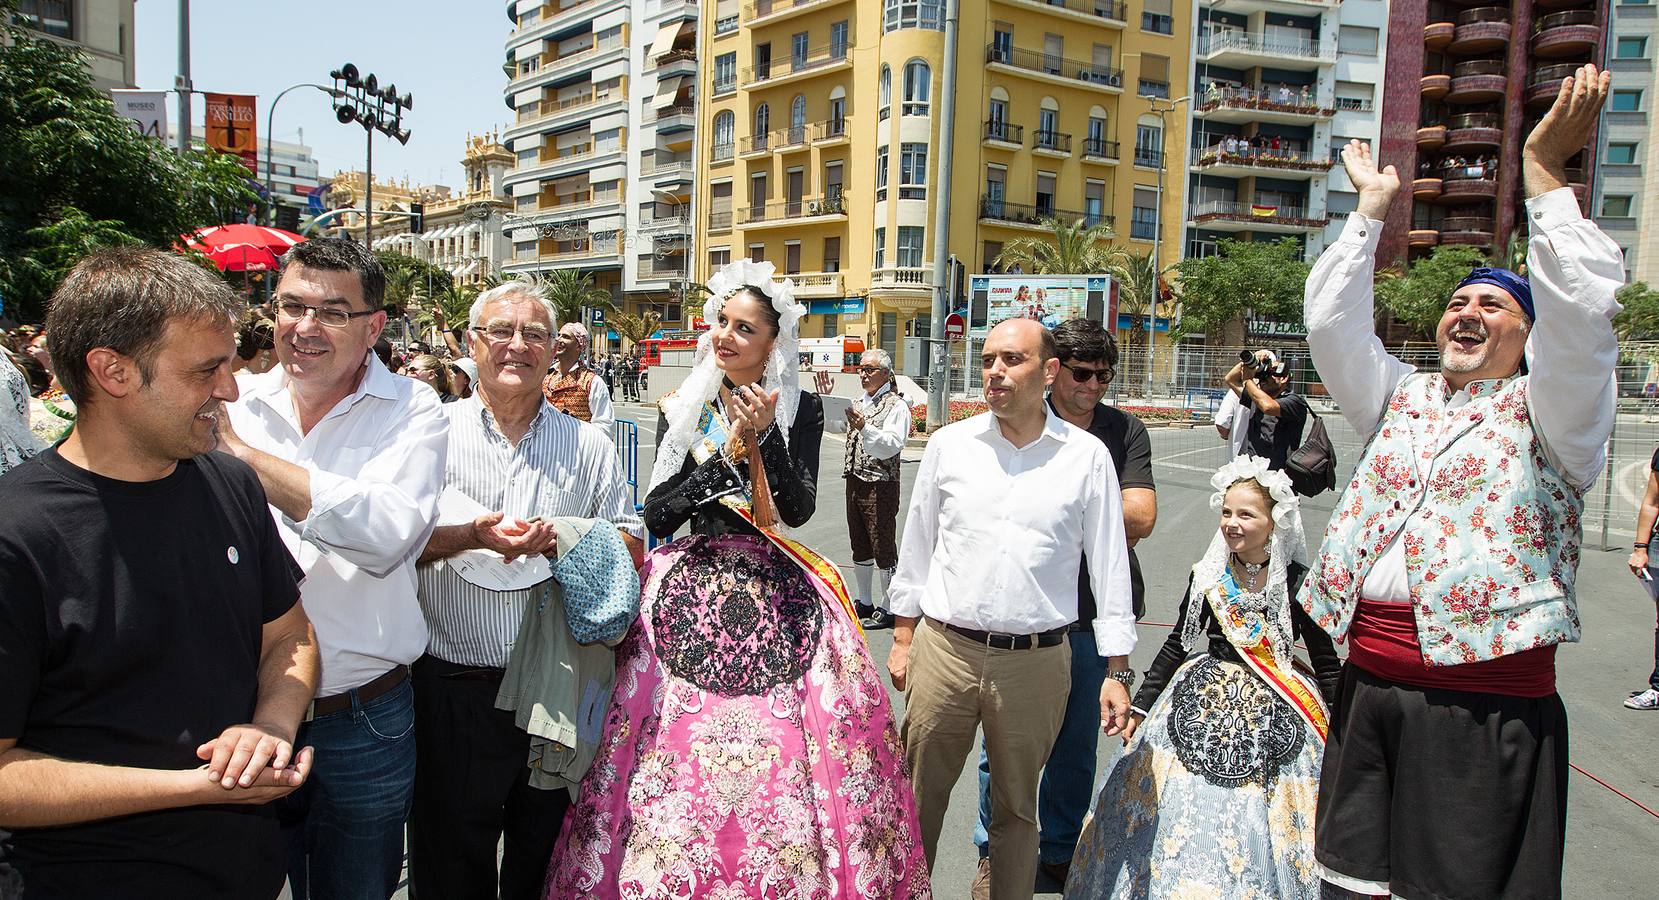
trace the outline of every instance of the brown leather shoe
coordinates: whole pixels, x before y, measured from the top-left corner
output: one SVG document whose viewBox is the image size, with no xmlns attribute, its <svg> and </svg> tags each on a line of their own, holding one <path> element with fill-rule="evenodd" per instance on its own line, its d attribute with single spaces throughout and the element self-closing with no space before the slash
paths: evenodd
<svg viewBox="0 0 1659 900">
<path fill-rule="evenodd" d="M 990 884 L 990 863 L 988 857 L 981 857 L 978 861 L 978 867 L 971 886 L 971 900 L 990 900 L 991 895 Z"/>
<path fill-rule="evenodd" d="M 1040 867 L 1043 873 L 1060 885 L 1063 889 L 1066 883 L 1071 865 L 1071 860 L 1061 863 L 1040 862 Z"/>
</svg>

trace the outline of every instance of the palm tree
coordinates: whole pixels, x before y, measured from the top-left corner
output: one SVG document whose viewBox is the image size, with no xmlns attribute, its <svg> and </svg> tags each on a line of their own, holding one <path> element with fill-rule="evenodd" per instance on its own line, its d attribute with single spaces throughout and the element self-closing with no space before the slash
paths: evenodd
<svg viewBox="0 0 1659 900">
<path fill-rule="evenodd" d="M 1151 251 L 1134 251 L 1122 248 L 1112 248 L 1108 253 L 1104 269 L 1117 282 L 1119 313 L 1130 316 L 1132 324 L 1129 337 L 1129 346 L 1137 348 L 1144 344 L 1146 335 L 1145 321 L 1148 316 L 1155 317 L 1157 303 L 1160 295 L 1162 275 Z M 1144 354 L 1127 354 L 1129 360 L 1138 361 L 1139 376 L 1135 375 L 1137 364 L 1125 365 L 1126 383 L 1138 383 L 1145 375 L 1145 359 Z"/>
<path fill-rule="evenodd" d="M 640 315 L 621 313 L 613 315 L 610 320 L 610 327 L 625 341 L 623 349 L 625 353 L 634 345 L 655 333 L 661 324 L 661 315 L 655 309 L 647 309 Z"/>
<path fill-rule="evenodd" d="M 1042 225 L 1053 233 L 1039 238 L 1022 238 L 1013 242 L 1001 251 L 993 262 L 998 268 L 1009 269 L 1018 266 L 1020 271 L 1030 274 L 1060 275 L 1065 274 L 1096 274 L 1106 270 L 1109 249 L 1106 242 L 1114 236 L 1111 226 L 1103 221 L 1089 226 L 1081 218 L 1070 222 L 1056 218 L 1047 218 Z"/>
<path fill-rule="evenodd" d="M 609 292 L 594 286 L 591 274 L 569 269 L 559 269 L 542 282 L 543 295 L 552 305 L 561 325 L 573 322 L 579 323 L 583 321 L 583 310 L 589 308 L 600 308 L 610 312 L 617 308 Z"/>
</svg>

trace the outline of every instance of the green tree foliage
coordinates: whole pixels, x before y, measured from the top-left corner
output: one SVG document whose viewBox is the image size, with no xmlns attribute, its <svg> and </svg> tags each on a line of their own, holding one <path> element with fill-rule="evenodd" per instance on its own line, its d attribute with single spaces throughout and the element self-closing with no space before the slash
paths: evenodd
<svg viewBox="0 0 1659 900">
<path fill-rule="evenodd" d="M 1645 283 L 1638 281 L 1626 285 L 1619 290 L 1616 296 L 1624 308 L 1614 320 L 1614 329 L 1620 340 L 1659 340 L 1659 293 Z"/>
<path fill-rule="evenodd" d="M 47 299 L 69 268 L 91 249 L 128 242 L 173 248 L 179 236 L 204 226 L 240 220 L 257 197 L 248 187 L 249 171 L 234 158 L 205 151 L 179 156 L 153 137 L 142 136 L 114 112 L 111 100 L 93 87 L 89 69 L 80 52 L 13 23 L 13 0 L 0 0 L 0 291 L 9 315 L 32 322 L 43 316 Z"/>
<path fill-rule="evenodd" d="M 608 326 L 626 341 L 623 348 L 625 352 L 631 347 L 656 332 L 661 324 L 661 316 L 656 310 L 647 309 L 640 316 L 621 312 L 610 317 Z"/>
<path fill-rule="evenodd" d="M 1435 248 L 1430 254 L 1411 263 L 1404 271 L 1390 270 L 1378 273 L 1375 285 L 1376 301 L 1382 310 L 1410 327 L 1423 339 L 1432 339 L 1434 331 L 1450 297 L 1472 268 L 1488 264 L 1485 255 L 1477 248 L 1458 245 L 1446 245 Z"/>
<path fill-rule="evenodd" d="M 1011 269 L 1017 266 L 1023 273 L 1044 275 L 1097 274 L 1106 271 L 1111 251 L 1107 242 L 1114 236 L 1111 227 L 1104 222 L 1086 226 L 1081 219 L 1073 222 L 1051 218 L 1044 220 L 1043 226 L 1051 231 L 1042 237 L 1022 238 L 1011 243 L 1000 252 L 995 261 L 998 268 Z"/>
<path fill-rule="evenodd" d="M 543 280 L 542 285 L 544 296 L 551 302 L 558 317 L 557 325 L 583 321 L 582 309 L 599 308 L 614 312 L 616 307 L 611 295 L 604 290 L 594 286 L 591 274 L 583 273 L 570 269 L 555 270 L 552 276 Z"/>
<path fill-rule="evenodd" d="M 1247 312 L 1282 321 L 1299 322 L 1302 318 L 1302 300 L 1310 265 L 1298 258 L 1302 250 L 1294 240 L 1286 238 L 1275 242 L 1255 242 L 1226 239 L 1219 241 L 1217 255 L 1184 259 L 1178 265 L 1181 320 L 1172 331 L 1175 339 L 1194 334 L 1217 334 L 1226 346 L 1242 344 L 1245 335 L 1244 320 Z"/>
</svg>

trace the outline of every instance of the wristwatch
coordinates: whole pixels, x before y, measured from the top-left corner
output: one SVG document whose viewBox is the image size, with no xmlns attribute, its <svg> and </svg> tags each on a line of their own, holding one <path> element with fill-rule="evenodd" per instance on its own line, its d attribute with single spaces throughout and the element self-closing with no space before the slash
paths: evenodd
<svg viewBox="0 0 1659 900">
<path fill-rule="evenodd" d="M 1136 674 L 1133 669 L 1125 669 L 1125 670 L 1107 673 L 1109 676 L 1123 685 L 1126 691 L 1132 690 L 1136 680 Z"/>
</svg>

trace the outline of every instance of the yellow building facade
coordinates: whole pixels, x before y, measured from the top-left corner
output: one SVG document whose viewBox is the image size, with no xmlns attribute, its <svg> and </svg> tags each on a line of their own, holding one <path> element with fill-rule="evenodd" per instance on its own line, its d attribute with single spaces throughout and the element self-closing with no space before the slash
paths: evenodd
<svg viewBox="0 0 1659 900">
<path fill-rule="evenodd" d="M 949 198 L 949 252 L 968 274 L 989 271 L 1001 250 L 1022 237 L 1043 237 L 1045 218 L 1111 223 L 1117 244 L 1151 251 L 1158 232 L 1165 266 L 1179 260 L 1184 159 L 1178 151 L 1187 144 L 1185 108 L 1169 115 L 1170 100 L 1189 94 L 1191 11 L 1160 0 L 965 0 L 961 3 L 953 96 L 941 97 L 945 71 L 944 3 L 933 0 L 762 0 L 741 7 L 730 0 L 704 0 L 700 41 L 695 276 L 700 282 L 732 258 L 766 259 L 796 280 L 798 297 L 810 307 L 802 336 L 849 334 L 894 352 L 903 367 L 903 336 L 927 333 L 934 289 L 935 204 Z M 954 103 L 951 183 L 939 184 L 944 103 Z"/>
</svg>

